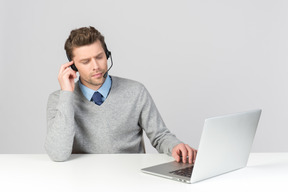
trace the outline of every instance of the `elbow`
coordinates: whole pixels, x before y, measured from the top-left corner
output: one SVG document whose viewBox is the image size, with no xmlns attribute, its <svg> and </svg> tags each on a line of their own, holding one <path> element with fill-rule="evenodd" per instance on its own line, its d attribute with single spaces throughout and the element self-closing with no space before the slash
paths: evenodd
<svg viewBox="0 0 288 192">
<path fill-rule="evenodd" d="M 49 155 L 48 153 L 48 155 L 52 161 L 57 162 L 64 162 L 68 160 L 69 159 L 69 155 L 68 157 L 66 156 L 57 156 Z"/>
<path fill-rule="evenodd" d="M 64 162 L 68 160 L 71 154 L 71 151 L 68 151 L 64 152 L 66 151 L 56 150 L 55 149 L 53 150 L 49 149 L 46 145 L 45 148 L 46 152 L 51 160 L 55 162 Z"/>
<path fill-rule="evenodd" d="M 50 159 L 55 162 L 64 162 L 68 160 L 70 156 L 70 153 L 69 155 L 59 154 L 55 154 L 47 153 Z"/>
</svg>

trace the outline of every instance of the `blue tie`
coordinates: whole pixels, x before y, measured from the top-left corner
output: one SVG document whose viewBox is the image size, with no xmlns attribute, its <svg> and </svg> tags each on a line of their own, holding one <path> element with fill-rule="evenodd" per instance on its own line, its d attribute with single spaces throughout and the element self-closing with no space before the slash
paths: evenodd
<svg viewBox="0 0 288 192">
<path fill-rule="evenodd" d="M 92 100 L 95 104 L 100 105 L 104 102 L 102 100 L 102 96 L 99 92 L 95 92 L 92 97 Z"/>
</svg>

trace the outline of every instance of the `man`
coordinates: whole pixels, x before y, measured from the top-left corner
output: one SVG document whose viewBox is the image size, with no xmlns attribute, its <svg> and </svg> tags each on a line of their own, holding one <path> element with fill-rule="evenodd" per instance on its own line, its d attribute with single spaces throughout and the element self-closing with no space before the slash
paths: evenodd
<svg viewBox="0 0 288 192">
<path fill-rule="evenodd" d="M 173 156 L 177 162 L 181 161 L 181 156 L 190 158 L 182 158 L 183 162 L 193 163 L 195 159 L 197 151 L 194 149 L 178 140 L 166 127 L 151 97 L 145 87 L 141 84 L 135 81 L 108 75 L 107 64 L 107 60 L 111 55 L 107 48 L 103 37 L 99 31 L 92 27 L 84 27 L 78 29 L 72 30 L 65 44 L 65 48 L 67 56 L 71 61 L 62 65 L 59 72 L 58 79 L 61 89 L 53 93 L 49 97 L 47 107 L 47 134 L 45 144 L 45 149 L 52 160 L 57 161 L 66 161 L 72 153 L 144 153 L 145 149 L 142 135 L 144 130 L 151 143 L 160 153 L 165 153 Z M 80 75 L 79 79 L 75 84 L 76 72 Z"/>
</svg>

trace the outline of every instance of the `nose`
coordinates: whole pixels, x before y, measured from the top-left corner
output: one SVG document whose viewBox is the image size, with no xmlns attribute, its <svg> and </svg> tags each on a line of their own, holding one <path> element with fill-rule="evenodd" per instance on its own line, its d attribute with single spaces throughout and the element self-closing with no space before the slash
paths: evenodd
<svg viewBox="0 0 288 192">
<path fill-rule="evenodd" d="M 92 68 L 94 70 L 95 70 L 99 69 L 99 65 L 96 60 L 96 59 L 93 58 L 91 62 Z"/>
</svg>

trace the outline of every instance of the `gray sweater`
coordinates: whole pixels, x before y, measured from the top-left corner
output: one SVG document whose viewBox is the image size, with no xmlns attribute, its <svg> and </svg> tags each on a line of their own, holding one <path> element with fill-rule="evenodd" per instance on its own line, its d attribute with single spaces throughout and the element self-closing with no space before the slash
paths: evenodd
<svg viewBox="0 0 288 192">
<path fill-rule="evenodd" d="M 64 161 L 68 159 L 71 153 L 145 153 L 145 148 L 142 135 L 144 130 L 152 145 L 161 153 L 165 153 L 170 155 L 174 146 L 181 143 L 166 127 L 151 97 L 145 87 L 138 82 L 118 77 L 112 76 L 112 84 L 110 92 L 103 104 L 99 106 L 94 103 L 87 100 L 81 92 L 78 82 L 76 82 L 74 92 L 58 90 L 53 93 L 49 96 L 47 107 L 47 134 L 45 144 L 45 148 L 50 158 L 55 161 Z"/>
</svg>

